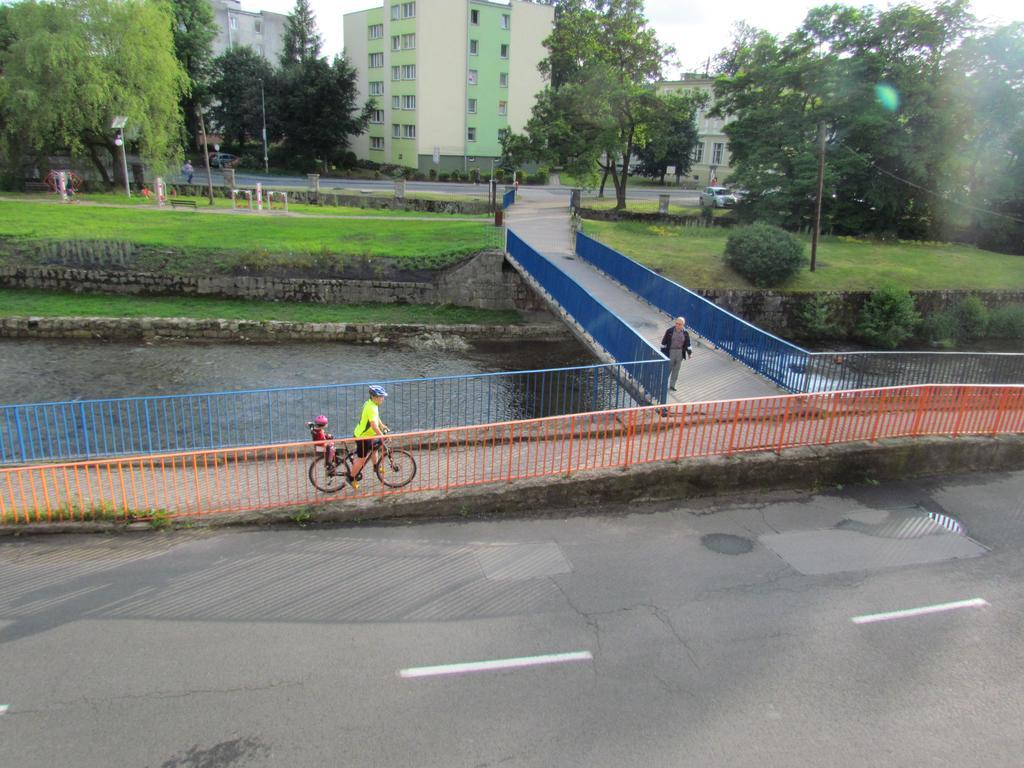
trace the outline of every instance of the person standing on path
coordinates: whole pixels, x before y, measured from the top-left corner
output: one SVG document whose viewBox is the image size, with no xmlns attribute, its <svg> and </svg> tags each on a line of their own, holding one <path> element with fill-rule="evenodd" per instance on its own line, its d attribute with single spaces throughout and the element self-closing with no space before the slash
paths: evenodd
<svg viewBox="0 0 1024 768">
<path fill-rule="evenodd" d="M 684 317 L 676 317 L 673 326 L 666 331 L 661 343 L 661 352 L 672 361 L 669 379 L 669 389 L 676 392 L 676 385 L 682 360 L 692 355 L 691 339 L 685 328 L 686 322 Z"/>
<path fill-rule="evenodd" d="M 193 179 L 194 173 L 194 169 L 190 161 L 186 160 L 182 167 L 181 171 L 183 175 L 187 177 L 187 183 L 191 184 Z"/>
</svg>

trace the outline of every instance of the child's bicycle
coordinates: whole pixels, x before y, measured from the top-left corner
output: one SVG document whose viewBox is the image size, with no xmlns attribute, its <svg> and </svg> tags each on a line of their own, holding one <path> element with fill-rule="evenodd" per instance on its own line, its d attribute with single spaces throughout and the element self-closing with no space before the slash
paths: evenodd
<svg viewBox="0 0 1024 768">
<path fill-rule="evenodd" d="M 395 488 L 399 488 L 409 484 L 416 477 L 417 465 L 412 453 L 404 449 L 392 448 L 388 439 L 384 436 L 377 447 L 373 449 L 372 461 L 374 472 L 384 486 Z M 308 474 L 311 484 L 320 491 L 327 493 L 339 492 L 344 486 L 351 472 L 353 459 L 358 455 L 343 443 L 336 446 L 333 462 L 327 462 L 327 452 L 320 453 L 310 464 Z"/>
</svg>

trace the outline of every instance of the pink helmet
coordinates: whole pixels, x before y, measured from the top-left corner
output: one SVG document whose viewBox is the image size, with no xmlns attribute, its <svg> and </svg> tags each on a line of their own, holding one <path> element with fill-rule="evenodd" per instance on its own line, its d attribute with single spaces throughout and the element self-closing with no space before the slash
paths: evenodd
<svg viewBox="0 0 1024 768">
<path fill-rule="evenodd" d="M 328 418 L 324 415 L 319 415 L 314 418 L 313 423 L 318 426 L 324 427 L 328 425 Z"/>
</svg>

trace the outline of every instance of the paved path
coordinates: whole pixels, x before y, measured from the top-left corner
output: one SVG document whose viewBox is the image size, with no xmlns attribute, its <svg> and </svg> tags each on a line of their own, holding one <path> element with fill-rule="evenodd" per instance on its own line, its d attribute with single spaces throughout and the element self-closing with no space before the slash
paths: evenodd
<svg viewBox="0 0 1024 768">
<path fill-rule="evenodd" d="M 671 324 L 671 317 L 640 298 L 595 268 L 575 256 L 572 248 L 567 194 L 563 191 L 551 191 L 520 188 L 517 204 L 507 210 L 508 225 L 515 233 L 554 263 L 657 348 L 664 332 Z M 691 331 L 695 344 L 693 356 L 683 364 L 676 392 L 669 392 L 671 402 L 695 402 L 756 397 L 781 394 L 782 390 L 726 354 L 708 345 Z"/>
</svg>

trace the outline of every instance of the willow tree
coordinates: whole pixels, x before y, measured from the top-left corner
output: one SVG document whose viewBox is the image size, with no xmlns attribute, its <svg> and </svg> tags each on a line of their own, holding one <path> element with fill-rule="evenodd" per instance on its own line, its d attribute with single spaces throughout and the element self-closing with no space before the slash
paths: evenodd
<svg viewBox="0 0 1024 768">
<path fill-rule="evenodd" d="M 105 182 L 124 182 L 110 121 L 116 116 L 128 117 L 126 133 L 130 150 L 158 169 L 177 158 L 183 130 L 179 102 L 188 89 L 188 78 L 175 55 L 171 8 L 160 0 L 58 0 L 54 2 L 25 1 L 11 6 L 7 16 L 9 44 L 0 54 L 0 129 L 7 147 L 8 162 L 20 172 L 25 162 L 62 152 L 89 157 Z"/>
</svg>

